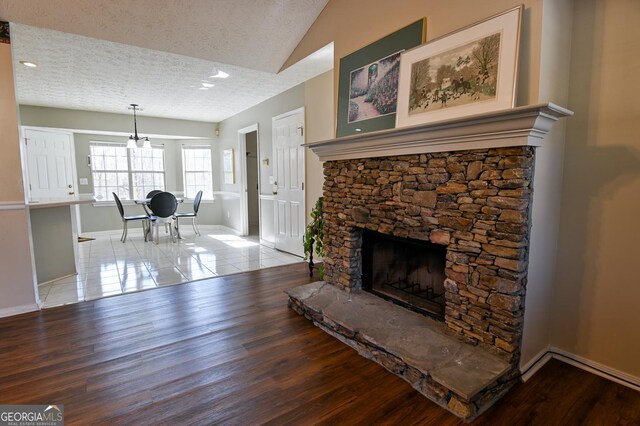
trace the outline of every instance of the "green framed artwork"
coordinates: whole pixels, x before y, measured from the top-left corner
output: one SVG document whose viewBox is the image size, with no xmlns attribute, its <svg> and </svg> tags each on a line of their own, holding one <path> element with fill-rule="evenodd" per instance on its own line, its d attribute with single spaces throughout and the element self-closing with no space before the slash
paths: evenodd
<svg viewBox="0 0 640 426">
<path fill-rule="evenodd" d="M 395 126 L 400 62 L 400 56 L 403 51 L 420 45 L 425 42 L 426 28 L 426 17 L 415 22 L 387 36 L 380 39 L 340 60 L 339 78 L 338 109 L 336 136 L 339 137 L 391 128 Z"/>
</svg>

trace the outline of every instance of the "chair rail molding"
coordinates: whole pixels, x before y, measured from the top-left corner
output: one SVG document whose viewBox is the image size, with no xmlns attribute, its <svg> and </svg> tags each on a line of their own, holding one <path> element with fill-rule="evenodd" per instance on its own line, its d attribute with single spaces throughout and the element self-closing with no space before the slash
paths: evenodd
<svg viewBox="0 0 640 426">
<path fill-rule="evenodd" d="M 23 201 L 0 201 L 0 211 L 5 210 L 24 210 L 26 207 L 26 203 Z"/>
</svg>

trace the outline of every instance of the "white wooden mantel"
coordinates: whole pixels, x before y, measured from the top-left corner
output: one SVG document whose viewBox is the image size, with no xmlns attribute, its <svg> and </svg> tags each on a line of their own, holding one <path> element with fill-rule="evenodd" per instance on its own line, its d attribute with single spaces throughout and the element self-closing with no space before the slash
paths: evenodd
<svg viewBox="0 0 640 426">
<path fill-rule="evenodd" d="M 545 135 L 549 132 L 554 122 L 563 117 L 574 115 L 572 111 L 551 103 L 526 106 L 480 114 L 420 125 L 354 135 L 305 144 L 309 148 L 323 161 L 367 158 L 415 154 L 517 146 L 541 146 Z"/>
</svg>

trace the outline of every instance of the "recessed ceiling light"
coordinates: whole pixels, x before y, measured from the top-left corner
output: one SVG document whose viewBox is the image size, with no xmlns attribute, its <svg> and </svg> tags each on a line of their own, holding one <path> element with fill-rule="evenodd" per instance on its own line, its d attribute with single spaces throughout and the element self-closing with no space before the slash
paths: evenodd
<svg viewBox="0 0 640 426">
<path fill-rule="evenodd" d="M 214 84 L 210 83 L 204 83 L 203 81 L 202 85 L 203 87 L 208 88 L 214 87 Z"/>
<path fill-rule="evenodd" d="M 33 68 L 37 67 L 37 64 L 33 63 L 34 62 L 24 61 L 19 61 L 22 65 Z"/>
<path fill-rule="evenodd" d="M 209 90 L 209 88 L 207 87 L 199 87 L 199 90 Z"/>
<path fill-rule="evenodd" d="M 229 77 L 229 74 L 223 71 L 219 70 L 218 70 L 216 74 L 210 76 L 210 78 L 221 78 L 223 79 Z"/>
</svg>

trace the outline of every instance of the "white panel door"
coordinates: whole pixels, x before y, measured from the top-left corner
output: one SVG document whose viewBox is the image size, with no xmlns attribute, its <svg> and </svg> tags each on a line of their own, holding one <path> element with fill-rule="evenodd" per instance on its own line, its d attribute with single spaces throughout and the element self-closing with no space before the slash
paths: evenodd
<svg viewBox="0 0 640 426">
<path fill-rule="evenodd" d="M 305 228 L 304 211 L 304 146 L 304 110 L 297 110 L 289 114 L 273 118 L 273 151 L 275 179 L 274 187 L 275 219 L 276 228 L 275 237 L 275 247 L 280 250 L 288 252 L 296 255 L 303 256 L 303 245 L 302 240 Z"/>
<path fill-rule="evenodd" d="M 52 197 L 57 198 L 69 197 L 75 194 L 72 166 L 72 149 L 71 134 L 29 129 L 25 129 L 26 144 L 30 199 L 35 199 Z"/>
</svg>

